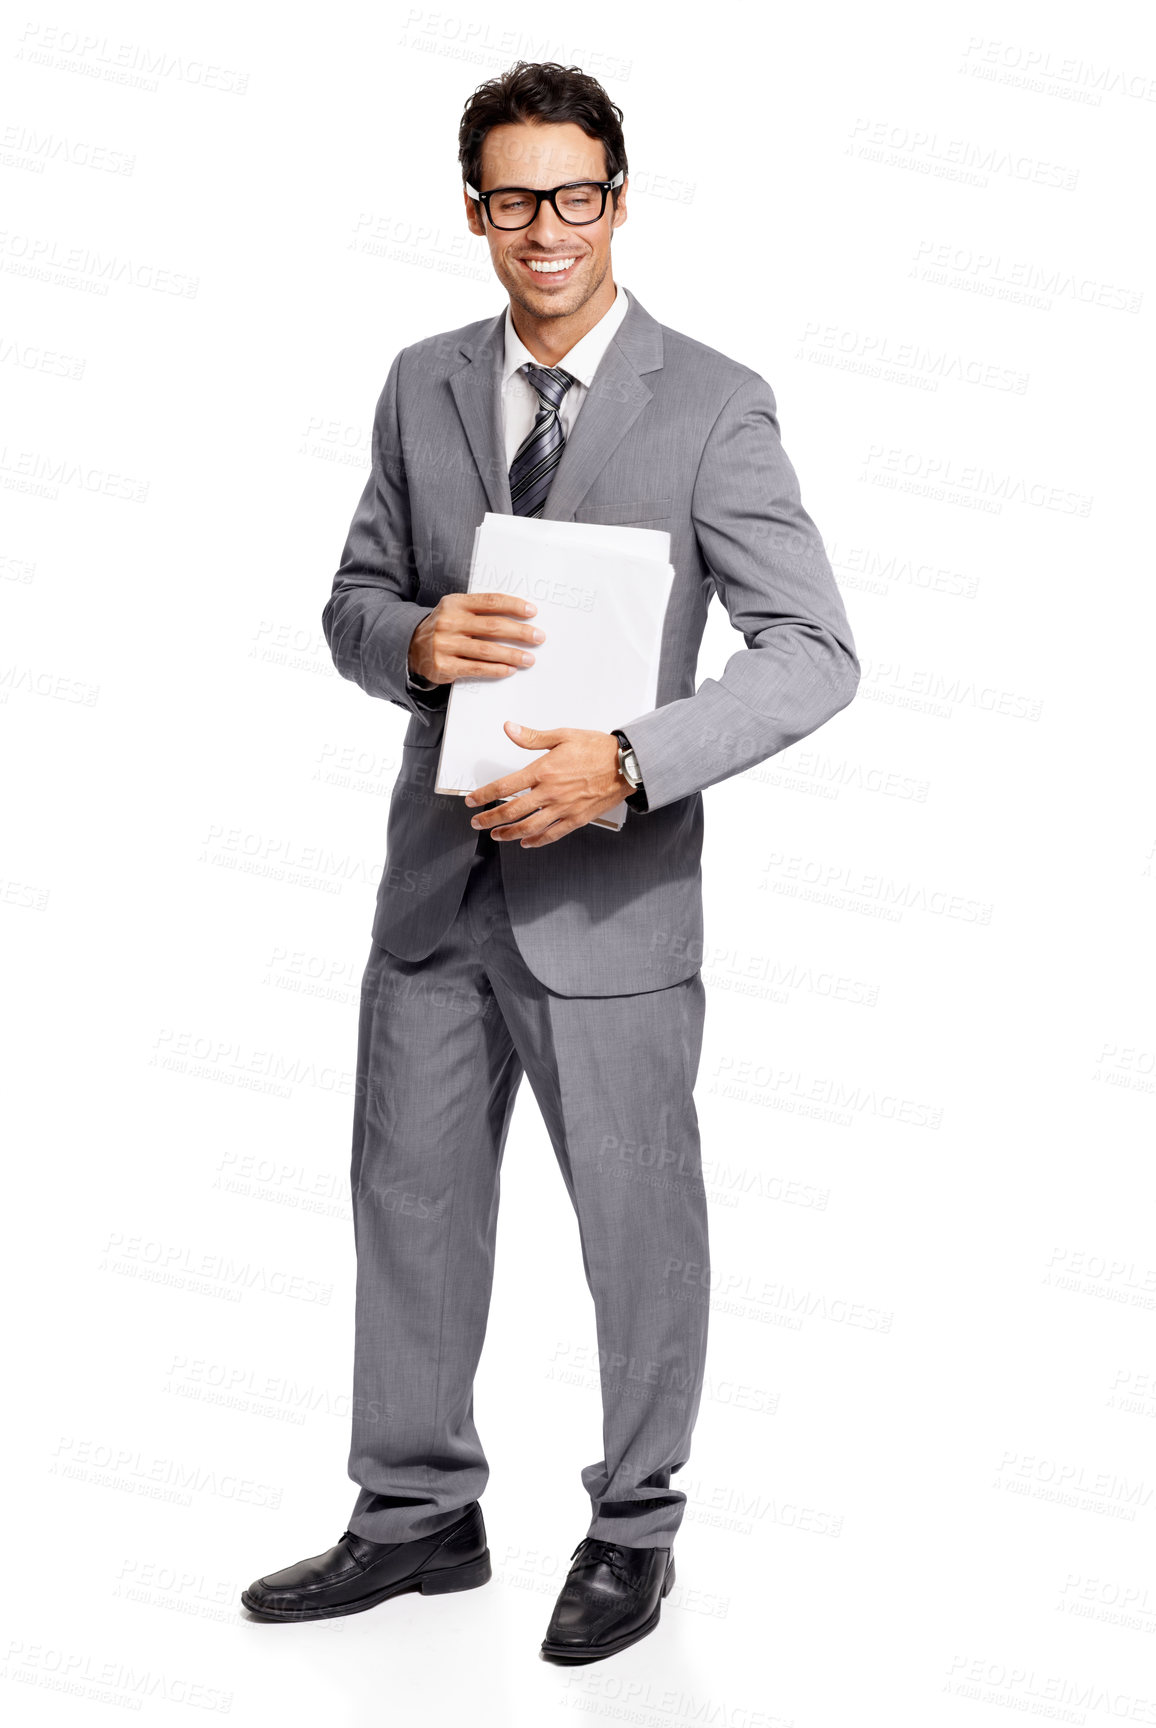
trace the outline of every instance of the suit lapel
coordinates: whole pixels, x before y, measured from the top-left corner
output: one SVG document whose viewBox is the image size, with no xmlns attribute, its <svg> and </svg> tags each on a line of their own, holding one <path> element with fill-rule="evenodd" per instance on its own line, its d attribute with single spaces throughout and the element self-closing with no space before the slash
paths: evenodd
<svg viewBox="0 0 1156 1728">
<path fill-rule="evenodd" d="M 543 519 L 568 521 L 653 393 L 642 375 L 663 365 L 661 327 L 632 295 L 625 317 L 600 362 L 565 447 L 542 512 Z M 492 512 L 512 514 L 499 388 L 504 363 L 504 310 L 473 345 L 464 348 L 469 362 L 450 377 L 450 385 Z"/>
<path fill-rule="evenodd" d="M 450 376 L 449 382 L 492 512 L 513 514 L 505 457 L 501 407 L 501 377 L 504 358 L 504 311 L 494 319 L 476 343 L 462 346 L 468 362 Z"/>
<path fill-rule="evenodd" d="M 661 328 L 632 296 L 626 315 L 600 362 L 567 441 L 542 512 L 542 519 L 570 520 L 600 472 L 607 465 L 620 442 L 654 394 L 642 374 L 663 366 Z"/>
</svg>

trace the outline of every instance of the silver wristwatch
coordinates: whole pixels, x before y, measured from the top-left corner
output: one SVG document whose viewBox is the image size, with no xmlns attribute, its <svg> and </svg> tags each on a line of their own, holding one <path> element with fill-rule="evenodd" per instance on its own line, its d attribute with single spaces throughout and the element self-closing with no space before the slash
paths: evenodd
<svg viewBox="0 0 1156 1728">
<path fill-rule="evenodd" d="M 633 791 L 637 790 L 642 783 L 642 775 L 634 749 L 625 738 L 624 734 L 616 731 L 614 735 L 618 740 L 617 764 L 619 773 L 626 779 Z"/>
</svg>

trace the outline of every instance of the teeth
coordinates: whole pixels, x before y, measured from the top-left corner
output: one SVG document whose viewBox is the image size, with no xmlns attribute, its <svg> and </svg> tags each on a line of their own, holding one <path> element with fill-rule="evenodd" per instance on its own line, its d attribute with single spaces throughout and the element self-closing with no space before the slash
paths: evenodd
<svg viewBox="0 0 1156 1728">
<path fill-rule="evenodd" d="M 539 261 L 525 260 L 531 269 L 537 273 L 557 273 L 567 268 L 574 262 L 573 258 L 548 261 Z"/>
</svg>

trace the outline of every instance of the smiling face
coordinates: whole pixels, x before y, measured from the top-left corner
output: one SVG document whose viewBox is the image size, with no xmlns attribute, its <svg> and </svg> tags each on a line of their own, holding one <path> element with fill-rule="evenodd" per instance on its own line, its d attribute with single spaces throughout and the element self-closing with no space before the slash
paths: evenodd
<svg viewBox="0 0 1156 1728">
<path fill-rule="evenodd" d="M 611 232 L 626 219 L 625 181 L 615 210 L 611 193 L 600 221 L 580 227 L 566 224 L 544 200 L 532 225 L 516 231 L 495 229 L 467 195 L 466 208 L 471 231 L 486 237 L 494 270 L 516 304 L 534 320 L 570 319 L 585 309 L 595 322 L 614 300 L 615 289 L 610 269 Z M 480 191 L 509 186 L 549 189 L 573 181 L 604 182 L 608 177 L 603 146 L 574 123 L 525 123 L 496 125 L 487 132 L 482 146 Z"/>
</svg>

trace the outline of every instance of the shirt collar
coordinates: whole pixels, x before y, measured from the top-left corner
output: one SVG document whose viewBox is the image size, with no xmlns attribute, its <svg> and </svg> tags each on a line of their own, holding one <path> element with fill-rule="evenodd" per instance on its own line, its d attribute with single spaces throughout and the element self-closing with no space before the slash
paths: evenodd
<svg viewBox="0 0 1156 1728">
<path fill-rule="evenodd" d="M 558 363 L 588 389 L 591 384 L 597 367 L 628 309 L 626 290 L 618 284 L 615 300 L 603 316 L 568 352 Z M 503 388 L 517 368 L 528 362 L 541 365 L 519 339 L 513 324 L 511 309 L 507 306 L 505 318 L 505 354 L 502 378 Z"/>
</svg>

